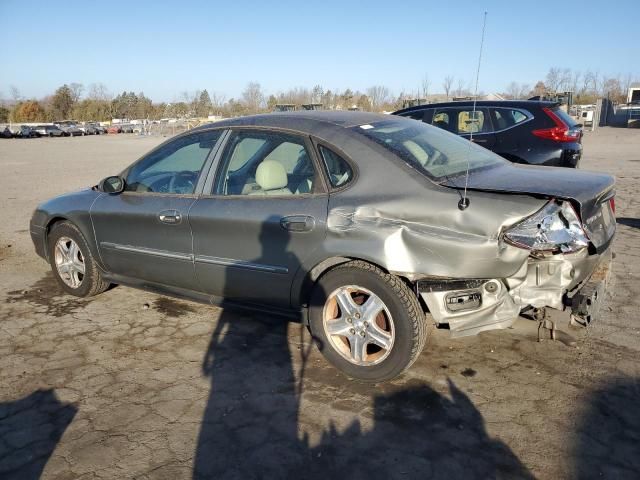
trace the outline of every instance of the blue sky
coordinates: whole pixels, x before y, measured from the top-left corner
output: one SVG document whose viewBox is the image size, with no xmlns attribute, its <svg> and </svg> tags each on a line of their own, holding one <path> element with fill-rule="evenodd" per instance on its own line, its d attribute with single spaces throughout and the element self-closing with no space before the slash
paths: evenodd
<svg viewBox="0 0 640 480">
<path fill-rule="evenodd" d="M 395 93 L 417 90 L 426 72 L 432 83 L 430 91 L 440 93 L 443 78 L 449 74 L 473 84 L 484 10 L 488 11 L 487 28 L 479 88 L 484 91 L 502 91 L 511 80 L 533 84 L 553 66 L 582 70 L 590 69 L 613 75 L 630 73 L 640 77 L 640 41 L 637 24 L 640 13 L 640 0 L 562 2 L 558 1 L 379 1 L 357 2 L 325 0 L 273 1 L 133 1 L 0 0 L 0 95 L 8 98 L 10 85 L 16 85 L 24 97 L 42 97 L 64 83 L 104 83 L 112 94 L 127 90 L 141 91 L 155 100 L 173 101 L 184 91 L 203 89 L 237 98 L 248 81 L 258 81 L 269 95 L 292 87 L 322 85 L 325 90 L 360 89 L 382 84 Z"/>
</svg>

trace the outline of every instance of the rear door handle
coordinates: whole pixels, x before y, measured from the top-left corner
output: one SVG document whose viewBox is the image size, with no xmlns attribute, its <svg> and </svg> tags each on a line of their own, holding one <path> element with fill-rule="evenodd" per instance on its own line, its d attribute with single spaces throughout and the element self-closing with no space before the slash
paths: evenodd
<svg viewBox="0 0 640 480">
<path fill-rule="evenodd" d="M 315 226 L 315 221 L 314 217 L 310 216 L 298 215 L 288 216 L 284 217 L 280 220 L 280 224 L 282 228 L 289 231 L 296 232 L 305 232 L 312 231 Z"/>
<path fill-rule="evenodd" d="M 179 224 L 182 218 L 180 212 L 176 210 L 166 210 L 159 212 L 158 217 L 161 222 L 168 224 Z"/>
</svg>

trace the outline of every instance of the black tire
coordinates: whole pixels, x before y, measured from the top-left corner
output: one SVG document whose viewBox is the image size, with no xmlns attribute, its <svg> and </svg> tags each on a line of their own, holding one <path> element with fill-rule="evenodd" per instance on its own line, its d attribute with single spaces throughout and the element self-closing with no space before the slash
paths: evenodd
<svg viewBox="0 0 640 480">
<path fill-rule="evenodd" d="M 87 242 L 78 228 L 72 222 L 64 221 L 55 224 L 48 236 L 48 250 L 50 265 L 52 269 L 54 276 L 63 290 L 72 295 L 80 297 L 88 297 L 96 295 L 103 292 L 109 288 L 110 284 L 103 279 L 99 269 L 92 255 Z M 62 237 L 66 237 L 75 242 L 78 246 L 83 260 L 85 272 L 79 286 L 74 288 L 66 283 L 62 278 L 56 265 L 55 246 L 58 241 Z"/>
<path fill-rule="evenodd" d="M 380 382 L 389 380 L 401 374 L 415 362 L 424 347 L 427 336 L 427 326 L 424 312 L 416 296 L 400 278 L 364 261 L 352 261 L 335 267 L 320 277 L 313 289 L 308 310 L 310 331 L 321 352 L 330 363 L 350 377 L 367 382 Z M 358 365 L 348 360 L 339 353 L 329 340 L 325 331 L 323 318 L 325 305 L 331 293 L 346 285 L 355 285 L 365 288 L 380 298 L 392 317 L 395 330 L 395 338 L 387 356 L 378 363 L 367 365 Z"/>
</svg>

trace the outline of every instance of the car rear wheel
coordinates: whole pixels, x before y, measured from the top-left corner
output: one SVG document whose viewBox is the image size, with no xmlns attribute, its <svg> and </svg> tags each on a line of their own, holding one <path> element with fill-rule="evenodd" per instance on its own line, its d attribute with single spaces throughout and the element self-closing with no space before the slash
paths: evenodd
<svg viewBox="0 0 640 480">
<path fill-rule="evenodd" d="M 412 365 L 424 347 L 427 335 L 425 316 L 416 296 L 401 279 L 365 262 L 352 261 L 334 268 L 321 277 L 314 287 L 309 308 L 309 324 L 312 335 L 327 360 L 350 377 L 369 382 L 378 382 L 388 380 L 399 375 Z"/>
<path fill-rule="evenodd" d="M 48 242 L 50 264 L 55 277 L 59 284 L 67 293 L 81 297 L 88 297 L 104 292 L 110 285 L 103 279 L 86 241 L 79 229 L 74 224 L 65 221 L 55 224 L 49 235 Z"/>
</svg>

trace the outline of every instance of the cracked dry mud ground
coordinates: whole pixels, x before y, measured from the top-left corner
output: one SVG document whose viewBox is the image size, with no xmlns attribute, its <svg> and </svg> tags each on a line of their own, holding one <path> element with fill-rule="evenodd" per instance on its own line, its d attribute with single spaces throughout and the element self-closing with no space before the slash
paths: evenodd
<svg viewBox="0 0 640 480">
<path fill-rule="evenodd" d="M 35 256 L 27 231 L 30 214 L 38 201 L 89 184 L 124 167 L 161 140 L 152 138 L 95 137 L 0 141 L 2 220 L 0 227 L 0 478 L 101 479 L 342 477 L 347 478 L 638 478 L 640 474 L 640 231 L 639 226 L 640 130 L 603 129 L 586 135 L 583 168 L 611 172 L 618 177 L 617 213 L 619 218 L 613 288 L 600 322 L 578 336 L 577 349 L 558 342 L 535 342 L 535 326 L 523 318 L 513 329 L 452 341 L 445 330 L 434 330 L 423 353 L 407 375 L 387 384 L 372 387 L 348 380 L 325 363 L 300 325 L 257 313 L 230 311 L 120 287 L 88 300 L 67 296 L 56 286 L 45 262 Z"/>
</svg>

